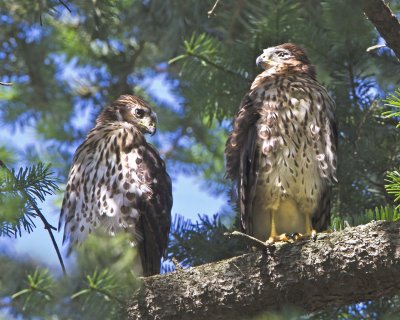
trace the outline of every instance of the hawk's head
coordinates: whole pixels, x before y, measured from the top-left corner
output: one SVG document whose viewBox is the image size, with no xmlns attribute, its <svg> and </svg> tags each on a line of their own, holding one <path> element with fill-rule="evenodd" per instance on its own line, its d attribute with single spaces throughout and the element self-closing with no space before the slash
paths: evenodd
<svg viewBox="0 0 400 320">
<path fill-rule="evenodd" d="M 133 125 L 144 133 L 149 133 L 153 135 L 156 131 L 157 121 L 157 116 L 156 114 L 147 103 L 138 97 L 133 95 L 122 95 L 109 106 L 104 109 L 97 119 L 96 124 L 104 124 L 108 122 L 126 122 Z"/>
<path fill-rule="evenodd" d="M 315 68 L 311 64 L 305 52 L 302 48 L 295 44 L 291 43 L 286 43 L 281 45 L 264 49 L 262 54 L 256 59 L 256 64 L 266 70 L 273 69 L 277 71 L 287 71 L 291 70 L 296 72 L 307 73 L 310 77 L 315 78 Z"/>
</svg>

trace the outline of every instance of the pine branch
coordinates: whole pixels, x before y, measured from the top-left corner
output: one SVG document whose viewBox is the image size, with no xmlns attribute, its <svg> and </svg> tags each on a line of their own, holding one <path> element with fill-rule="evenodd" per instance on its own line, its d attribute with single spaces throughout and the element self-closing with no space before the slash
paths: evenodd
<svg viewBox="0 0 400 320">
<path fill-rule="evenodd" d="M 400 202 L 400 169 L 388 173 L 386 179 L 385 179 L 388 183 L 385 187 L 388 193 L 394 195 L 395 199 L 393 200 L 396 202 Z M 395 208 L 400 210 L 400 204 Z"/>
<path fill-rule="evenodd" d="M 170 60 L 168 64 L 172 64 L 180 60 L 190 57 L 200 60 L 204 64 L 205 64 L 225 73 L 229 74 L 251 83 L 252 79 L 240 72 L 237 72 L 219 63 L 215 62 L 219 48 L 219 44 L 211 37 L 203 33 L 197 37 L 194 33 L 189 40 L 184 40 L 185 53 L 178 56 Z"/>
<path fill-rule="evenodd" d="M 384 102 L 386 106 L 393 108 L 393 110 L 391 110 L 387 111 L 382 114 L 385 118 L 395 118 L 395 119 L 400 117 L 400 90 L 398 89 L 394 94 L 390 94 L 388 98 L 382 101 Z M 396 126 L 396 127 L 400 127 L 400 121 Z"/>
<path fill-rule="evenodd" d="M 0 160 L 0 167 L 3 168 L 11 179 L 16 190 L 20 191 L 22 195 L 33 209 L 37 216 L 40 218 L 44 225 L 44 227 L 48 232 L 52 242 L 53 246 L 55 249 L 64 275 L 66 275 L 66 271 L 62 257 L 52 231 L 57 229 L 49 223 L 42 213 L 38 207 L 33 195 L 37 197 L 43 201 L 46 194 L 51 194 L 51 190 L 58 188 L 54 183 L 42 178 L 47 176 L 46 171 L 47 173 L 48 166 L 44 171 L 43 177 L 37 177 L 36 181 L 28 187 L 21 187 L 21 176 L 25 176 L 29 171 L 28 169 L 24 170 L 20 170 L 19 175 L 15 176 L 13 171 L 9 170 L 2 160 Z"/>
<path fill-rule="evenodd" d="M 219 64 L 212 61 L 206 57 L 200 54 L 194 52 L 188 51 L 187 54 L 189 56 L 196 58 L 200 60 L 214 68 L 224 72 L 235 76 L 245 80 L 250 83 L 251 81 L 251 79 L 247 77 L 240 73 L 234 71 Z"/>
<path fill-rule="evenodd" d="M 94 294 L 98 294 L 106 298 L 117 302 L 120 306 L 124 306 L 124 301 L 118 298 L 114 292 L 118 289 L 118 287 L 114 278 L 106 268 L 100 272 L 94 271 L 92 275 L 86 275 L 87 283 L 87 287 L 84 289 L 72 295 L 70 299 L 75 299 L 82 296 L 89 298 Z"/>
</svg>

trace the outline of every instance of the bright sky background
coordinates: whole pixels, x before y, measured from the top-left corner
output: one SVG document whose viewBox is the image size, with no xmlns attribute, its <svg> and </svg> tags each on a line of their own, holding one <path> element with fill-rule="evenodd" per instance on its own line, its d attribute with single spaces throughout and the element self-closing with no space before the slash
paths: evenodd
<svg viewBox="0 0 400 320">
<path fill-rule="evenodd" d="M 180 175 L 173 180 L 173 203 L 172 214 L 173 216 L 177 213 L 194 220 L 198 219 L 198 214 L 203 214 L 212 215 L 220 211 L 221 207 L 227 202 L 223 195 L 217 196 L 213 196 L 203 191 L 199 177 Z M 56 270 L 59 269 L 58 260 L 49 236 L 42 223 L 38 217 L 35 222 L 37 227 L 31 234 L 23 233 L 22 237 L 16 239 L 0 238 L 0 251 L 10 252 L 26 258 L 32 258 Z M 0 144 L 4 144 L 13 146 L 18 149 L 23 150 L 28 145 L 37 143 L 35 138 L 35 134 L 33 130 L 29 129 L 23 131 L 17 130 L 11 133 L 8 127 L 0 127 Z M 163 77 L 159 77 L 155 79 L 146 79 L 145 88 L 151 92 L 157 92 L 160 94 L 155 98 L 169 104 L 176 102 L 173 96 L 169 91 L 164 82 Z M 42 212 L 53 226 L 57 227 L 59 210 L 55 203 L 58 198 L 57 196 L 53 196 L 47 198 L 45 203 L 41 204 Z M 62 233 L 55 233 L 56 240 L 60 248 L 62 247 Z M 62 251 L 68 270 L 68 265 L 72 261 L 68 261 L 65 256 L 65 250 Z"/>
</svg>

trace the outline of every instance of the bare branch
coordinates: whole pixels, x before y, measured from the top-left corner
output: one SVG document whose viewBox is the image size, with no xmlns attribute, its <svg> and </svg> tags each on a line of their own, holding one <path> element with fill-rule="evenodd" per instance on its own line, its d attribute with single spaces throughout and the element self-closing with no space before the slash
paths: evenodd
<svg viewBox="0 0 400 320">
<path fill-rule="evenodd" d="M 211 10 L 208 11 L 208 18 L 209 18 L 213 15 L 216 8 L 220 0 L 216 0 L 216 1 L 213 6 Z"/>
<path fill-rule="evenodd" d="M 373 45 L 375 46 L 371 46 L 366 49 L 366 52 L 370 52 L 375 50 L 379 50 L 378 49 L 386 47 L 386 45 Z"/>
<path fill-rule="evenodd" d="M 236 231 L 231 232 L 233 233 L 224 233 L 224 235 L 228 237 L 232 237 L 240 239 L 246 242 L 248 245 L 253 246 L 261 250 L 267 250 L 271 249 L 271 246 L 266 244 L 265 242 L 261 241 L 258 239 L 246 234 Z"/>
<path fill-rule="evenodd" d="M 0 82 L 0 85 L 5 86 L 11 86 L 14 84 L 12 83 L 4 82 Z"/>
<path fill-rule="evenodd" d="M 177 271 L 182 271 L 183 269 L 183 267 L 179 264 L 178 260 L 174 257 L 172 259 L 173 264 L 174 264 L 176 272 Z"/>
</svg>

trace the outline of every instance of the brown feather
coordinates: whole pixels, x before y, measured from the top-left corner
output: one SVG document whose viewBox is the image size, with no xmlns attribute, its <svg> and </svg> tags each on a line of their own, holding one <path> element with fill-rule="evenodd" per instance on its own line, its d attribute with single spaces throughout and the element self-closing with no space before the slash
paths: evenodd
<svg viewBox="0 0 400 320">
<path fill-rule="evenodd" d="M 313 215 L 313 223 L 317 231 L 327 227 L 330 215 L 331 183 L 336 181 L 336 145 L 337 135 L 333 112 L 334 104 L 324 88 L 315 81 L 315 71 L 303 49 L 292 43 L 288 43 L 265 50 L 261 60 L 266 70 L 256 77 L 248 93 L 242 101 L 233 122 L 232 129 L 227 141 L 225 151 L 227 177 L 235 181 L 236 186 L 243 230 L 253 235 L 254 220 L 255 212 L 274 205 L 277 200 L 289 197 L 290 201 L 285 204 L 287 209 L 308 212 Z M 273 52 L 282 52 L 281 48 L 288 50 L 292 53 L 281 60 L 275 56 Z M 300 185 L 301 190 L 296 192 Z M 299 194 L 305 195 L 299 198 Z"/>
<path fill-rule="evenodd" d="M 100 227 L 104 228 L 112 234 L 118 231 L 127 231 L 132 233 L 132 241 L 138 245 L 144 276 L 160 273 L 160 261 L 166 250 L 171 219 L 172 193 L 171 181 L 166 171 L 164 163 L 156 149 L 145 141 L 144 132 L 155 132 L 156 116 L 147 103 L 135 96 L 124 95 L 104 109 L 97 119 L 95 127 L 90 131 L 85 140 L 77 149 L 70 172 L 60 215 L 59 228 L 64 227 L 64 242 L 69 240 L 69 249 L 83 241 L 88 234 Z M 141 114 L 136 113 L 140 108 Z"/>
</svg>

